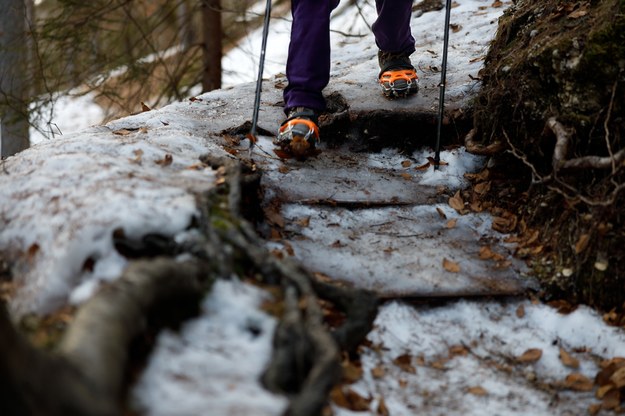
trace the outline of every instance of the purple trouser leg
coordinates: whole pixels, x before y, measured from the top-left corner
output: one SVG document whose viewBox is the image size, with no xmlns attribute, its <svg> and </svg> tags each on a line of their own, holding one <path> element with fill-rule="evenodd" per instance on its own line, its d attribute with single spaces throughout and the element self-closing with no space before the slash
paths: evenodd
<svg viewBox="0 0 625 416">
<path fill-rule="evenodd" d="M 411 33 L 410 23 L 412 14 L 412 0 L 376 0 L 376 6 L 378 17 L 372 26 L 372 30 L 374 34 L 377 46 L 381 50 L 387 52 L 401 52 L 411 54 L 415 51 L 415 40 Z"/>
<path fill-rule="evenodd" d="M 330 64 L 330 13 L 338 4 L 340 0 L 291 0 L 293 19 L 286 71 L 288 86 L 284 89 L 285 112 L 295 107 L 306 107 L 320 112 L 325 109 L 325 100 L 321 92 L 329 82 Z M 376 0 L 378 17 L 372 28 L 377 46 L 384 51 L 414 53 L 414 39 L 411 34 L 410 27 L 412 0 Z"/>
<path fill-rule="evenodd" d="M 329 82 L 330 64 L 330 13 L 338 4 L 340 0 L 291 0 L 293 18 L 286 70 L 287 78 L 289 83 L 284 92 L 285 108 L 286 113 L 291 108 L 301 106 L 320 111 L 325 110 L 325 101 L 321 92 Z"/>
</svg>

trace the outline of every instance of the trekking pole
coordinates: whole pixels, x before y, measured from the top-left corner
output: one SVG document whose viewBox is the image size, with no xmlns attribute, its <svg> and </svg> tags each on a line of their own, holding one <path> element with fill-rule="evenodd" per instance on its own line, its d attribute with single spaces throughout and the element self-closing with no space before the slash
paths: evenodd
<svg viewBox="0 0 625 416">
<path fill-rule="evenodd" d="M 446 9 L 445 22 L 444 35 L 443 54 L 442 63 L 441 80 L 439 85 L 440 89 L 438 114 L 437 131 L 437 136 L 435 148 L 434 169 L 437 170 L 439 166 L 440 162 L 441 131 L 442 127 L 442 122 L 444 110 L 444 102 L 446 78 L 447 60 L 449 37 L 450 14 L 451 8 L 451 0 L 446 0 Z"/>
<path fill-rule="evenodd" d="M 271 11 L 272 3 L 271 5 L 271 0 L 267 0 L 264 19 L 263 28 L 261 49 L 258 74 L 256 88 L 251 130 L 247 137 L 250 141 L 249 153 L 251 158 L 252 149 L 257 140 L 256 135 L 257 125 L 259 113 L 262 84 L 262 79 L 264 68 L 266 49 Z"/>
</svg>

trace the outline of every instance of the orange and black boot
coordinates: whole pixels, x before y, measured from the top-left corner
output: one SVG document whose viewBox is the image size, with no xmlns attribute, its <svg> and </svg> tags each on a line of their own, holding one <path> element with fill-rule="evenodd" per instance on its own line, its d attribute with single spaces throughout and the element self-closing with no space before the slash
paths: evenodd
<svg viewBox="0 0 625 416">
<path fill-rule="evenodd" d="M 319 133 L 319 129 L 317 125 L 317 116 L 314 110 L 304 107 L 297 107 L 290 110 L 287 118 L 280 127 L 278 135 L 273 143 L 279 148 L 273 151 L 281 158 L 293 158 L 301 160 L 311 156 L 316 156 L 319 152 L 315 147 L 320 140 Z"/>
<path fill-rule="evenodd" d="M 385 96 L 389 98 L 404 97 L 418 93 L 418 77 L 415 69 L 410 60 L 409 55 L 402 53 L 395 53 L 379 51 L 378 56 L 379 65 L 381 70 L 379 76 L 379 83 Z"/>
</svg>

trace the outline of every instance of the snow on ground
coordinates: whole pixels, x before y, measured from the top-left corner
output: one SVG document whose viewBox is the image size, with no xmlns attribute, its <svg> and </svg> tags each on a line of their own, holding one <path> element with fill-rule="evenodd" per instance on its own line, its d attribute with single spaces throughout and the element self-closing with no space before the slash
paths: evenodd
<svg viewBox="0 0 625 416">
<path fill-rule="evenodd" d="M 85 300 L 100 281 L 116 278 L 126 262 L 113 248 L 112 232 L 121 228 L 128 237 L 139 237 L 151 232 L 182 238 L 193 216 L 197 215 L 195 194 L 213 185 L 215 177 L 211 170 L 192 169 L 201 153 L 222 151 L 206 140 L 209 133 L 242 122 L 243 108 L 251 109 L 251 100 L 243 100 L 231 90 L 200 97 L 206 101 L 180 103 L 74 134 L 67 134 L 85 114 L 71 109 L 55 120 L 64 135 L 38 145 L 0 164 L 0 250 L 26 253 L 14 310 L 43 312 L 70 301 Z M 353 412 L 335 407 L 336 415 L 376 414 L 381 397 L 392 415 L 460 415 L 583 414 L 594 400 L 592 392 L 572 392 L 561 387 L 564 378 L 575 371 L 591 378 L 596 373 L 598 359 L 625 355 L 624 331 L 606 326 L 598 315 L 584 307 L 569 315 L 560 315 L 548 307 L 522 300 L 497 301 L 478 299 L 453 301 L 439 305 L 390 302 L 383 306 L 362 353 L 363 378 L 350 387 L 361 395 L 372 399 L 369 412 Z M 134 402 L 149 415 L 242 414 L 280 415 L 286 400 L 263 391 L 258 380 L 269 357 L 274 321 L 258 309 L 266 294 L 239 282 L 218 282 L 204 301 L 202 316 L 186 324 L 180 332 L 164 332 L 159 338 L 155 354 L 133 394 Z M 451 20 L 461 28 L 450 35 L 449 75 L 459 87 L 448 91 L 453 95 L 470 94 L 476 83 L 467 76 L 476 74 L 496 25 L 492 23 L 503 10 L 490 0 L 457 0 Z M 345 0 L 333 18 L 333 81 L 358 77 L 376 77 L 375 48 L 366 23 L 373 23 L 373 1 L 362 3 L 364 20 Z M 443 11 L 426 13 L 412 20 L 418 51 L 413 57 L 422 74 L 422 88 L 435 88 L 442 38 Z M 225 58 L 226 83 L 254 82 L 260 41 L 258 31 L 247 42 L 247 53 Z M 467 155 L 444 154 L 442 159 L 452 164 L 438 171 L 429 170 L 417 175 L 430 186 L 462 187 L 462 172 L 476 167 L 463 164 Z M 289 19 L 272 21 L 266 75 L 284 71 Z M 401 155 L 386 151 L 366 161 L 364 168 L 400 170 Z M 531 348 L 540 350 L 543 356 L 534 363 L 519 364 L 518 357 Z M 567 368 L 559 357 L 560 347 L 580 361 L 579 369 Z M 314 231 L 333 241 L 342 238 L 341 226 Z M 468 222 L 480 234 L 489 222 L 465 216 L 458 223 Z M 321 162 L 288 165 L 293 172 Z M 241 85 L 238 94 L 253 91 L 253 86 Z M 260 117 L 267 116 L 276 109 L 265 108 Z M 228 117 L 218 111 L 229 106 Z M 343 36 L 346 30 L 360 36 Z M 414 159 L 423 159 L 426 154 L 415 154 Z M 415 177 L 406 186 L 417 186 Z M 166 154 L 174 156 L 168 166 Z M 452 216 L 447 207 L 438 207 Z"/>
<path fill-rule="evenodd" d="M 590 405 L 598 403 L 593 391 L 581 392 L 565 388 L 565 378 L 572 374 L 580 374 L 593 381 L 599 369 L 597 361 L 625 355 L 625 334 L 621 329 L 605 326 L 597 313 L 584 306 L 567 315 L 560 314 L 549 306 L 516 300 L 497 301 L 461 300 L 435 306 L 425 305 L 417 306 L 395 301 L 383 305 L 375 321 L 375 328 L 368 336 L 369 346 L 362 348 L 363 378 L 349 387 L 361 396 L 372 399 L 370 412 L 358 413 L 335 407 L 335 416 L 373 414 L 382 398 L 391 416 L 418 415 L 578 415 L 587 414 Z M 542 352 L 541 358 L 534 362 L 520 362 L 524 352 L 535 348 Z M 576 369 L 559 357 L 562 349 L 580 363 Z"/>
<path fill-rule="evenodd" d="M 0 249 L 16 255 L 26 253 L 16 272 L 18 291 L 11 305 L 13 312 L 19 315 L 28 312 L 46 313 L 69 301 L 73 303 L 83 301 L 91 295 L 99 282 L 118 278 L 127 262 L 113 247 L 113 232 L 121 229 L 127 238 L 139 239 L 150 232 L 172 237 L 184 232 L 198 214 L 195 194 L 212 186 L 216 177 L 210 168 L 188 169 L 198 164 L 198 156 L 208 151 L 205 139 L 164 126 L 155 111 L 134 118 L 143 123 L 143 129 L 121 130 L 111 135 L 111 128 L 101 127 L 62 137 L 34 146 L 3 162 L 0 178 Z"/>
<path fill-rule="evenodd" d="M 272 340 L 276 319 L 258 310 L 262 302 L 270 297 L 266 292 L 235 280 L 231 281 L 217 281 L 203 304 L 201 316 L 185 324 L 178 334 L 168 331 L 160 334 L 151 360 L 133 392 L 134 402 L 138 409 L 152 416 L 238 415 L 276 416 L 282 414 L 288 402 L 285 397 L 272 394 L 262 387 L 258 378 L 266 365 L 271 352 Z"/>
</svg>

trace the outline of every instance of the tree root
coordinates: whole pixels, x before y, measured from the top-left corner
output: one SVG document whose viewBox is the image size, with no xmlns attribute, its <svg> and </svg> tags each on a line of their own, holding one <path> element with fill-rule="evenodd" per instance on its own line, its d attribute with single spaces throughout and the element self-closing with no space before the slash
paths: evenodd
<svg viewBox="0 0 625 416">
<path fill-rule="evenodd" d="M 180 262 L 171 257 L 160 257 L 134 261 L 119 279 L 103 288 L 79 309 L 63 338 L 56 353 L 52 354 L 34 348 L 15 330 L 4 307 L 0 312 L 0 380 L 6 381 L 0 388 L 0 410 L 2 414 L 111 416 L 121 414 L 129 346 L 145 329 L 151 312 L 159 308 L 166 314 L 174 313 L 171 302 L 181 300 L 198 304 L 216 278 L 228 278 L 234 275 L 255 276 L 262 284 L 279 285 L 284 293 L 285 312 L 275 333 L 272 360 L 261 380 L 268 389 L 286 394 L 290 401 L 286 415 L 318 415 L 327 403 L 330 391 L 340 378 L 340 349 L 353 352 L 370 330 L 377 311 L 377 298 L 369 292 L 340 288 L 316 281 L 298 264 L 290 260 L 280 260 L 270 255 L 250 223 L 240 215 L 255 210 L 248 205 L 258 190 L 259 175 L 253 164 L 247 165 L 232 159 L 217 159 L 206 156 L 202 160 L 219 169 L 224 180 L 216 187 L 200 197 L 199 204 L 203 214 L 199 224 L 203 237 L 186 250 L 191 260 Z M 345 324 L 331 334 L 324 322 L 319 297 L 335 304 L 347 317 Z"/>
<path fill-rule="evenodd" d="M 494 142 L 486 146 L 476 142 L 475 140 L 475 136 L 478 130 L 474 128 L 469 131 L 465 137 L 464 142 L 467 152 L 472 154 L 484 156 L 492 156 L 496 154 L 501 153 L 505 148 L 504 144 L 499 141 Z"/>
</svg>

